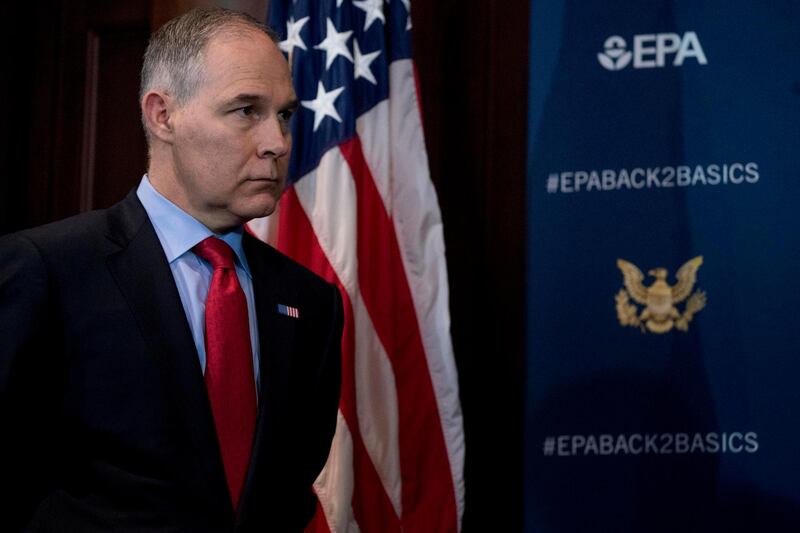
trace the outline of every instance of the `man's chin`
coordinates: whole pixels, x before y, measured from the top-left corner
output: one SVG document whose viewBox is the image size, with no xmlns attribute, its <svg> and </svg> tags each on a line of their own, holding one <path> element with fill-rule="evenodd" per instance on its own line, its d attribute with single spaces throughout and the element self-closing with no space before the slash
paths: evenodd
<svg viewBox="0 0 800 533">
<path fill-rule="evenodd" d="M 243 219 L 247 221 L 252 219 L 265 217 L 271 215 L 275 210 L 279 200 L 270 194 L 267 198 L 260 198 L 256 201 L 248 204 L 238 211 L 237 214 Z"/>
</svg>

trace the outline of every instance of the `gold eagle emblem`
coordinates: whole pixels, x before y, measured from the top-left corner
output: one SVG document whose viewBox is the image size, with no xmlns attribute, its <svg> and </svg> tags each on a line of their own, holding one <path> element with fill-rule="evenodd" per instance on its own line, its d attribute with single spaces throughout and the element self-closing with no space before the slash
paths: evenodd
<svg viewBox="0 0 800 533">
<path fill-rule="evenodd" d="M 643 285 L 644 275 L 638 267 L 624 259 L 617 259 L 617 265 L 623 274 L 624 288 L 619 291 L 615 297 L 618 320 L 622 326 L 639 327 L 642 332 L 648 331 L 660 334 L 666 333 L 674 327 L 682 331 L 688 331 L 688 326 L 695 314 L 706 306 L 706 294 L 699 290 L 691 293 L 696 282 L 697 272 L 703 261 L 702 256 L 698 256 L 684 263 L 676 273 L 677 283 L 671 287 L 666 280 L 668 272 L 665 268 L 655 268 L 647 273 L 657 279 L 649 286 Z M 679 312 L 675 305 L 687 299 L 683 312 Z M 631 304 L 630 299 L 639 304 L 645 306 L 641 313 L 636 305 Z"/>
</svg>

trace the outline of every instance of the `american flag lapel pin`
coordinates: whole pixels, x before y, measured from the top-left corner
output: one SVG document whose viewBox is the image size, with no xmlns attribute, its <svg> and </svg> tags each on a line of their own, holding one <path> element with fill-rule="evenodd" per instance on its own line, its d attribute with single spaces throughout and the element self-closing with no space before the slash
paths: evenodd
<svg viewBox="0 0 800 533">
<path fill-rule="evenodd" d="M 280 314 L 294 318 L 299 318 L 299 312 L 298 308 L 292 306 L 288 306 L 283 304 L 278 304 L 277 309 Z"/>
</svg>

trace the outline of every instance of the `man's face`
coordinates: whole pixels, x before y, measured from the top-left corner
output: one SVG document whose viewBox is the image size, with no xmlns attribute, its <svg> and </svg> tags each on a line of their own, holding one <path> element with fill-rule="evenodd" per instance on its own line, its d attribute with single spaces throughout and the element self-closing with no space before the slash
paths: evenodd
<svg viewBox="0 0 800 533">
<path fill-rule="evenodd" d="M 173 171 L 189 212 L 214 231 L 220 232 L 254 218 L 272 213 L 284 188 L 291 142 L 289 119 L 297 104 L 287 63 L 275 44 L 264 34 L 249 29 L 231 33 L 223 33 L 211 39 L 205 48 L 205 69 L 197 92 L 185 103 L 173 111 L 172 122 L 174 134 L 171 150 Z"/>
</svg>

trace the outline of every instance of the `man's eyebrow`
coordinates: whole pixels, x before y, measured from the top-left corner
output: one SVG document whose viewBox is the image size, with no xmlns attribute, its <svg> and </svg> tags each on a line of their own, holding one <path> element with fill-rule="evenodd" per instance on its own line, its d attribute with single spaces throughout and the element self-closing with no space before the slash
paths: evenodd
<svg viewBox="0 0 800 533">
<path fill-rule="evenodd" d="M 255 94 L 242 93 L 233 97 L 226 101 L 226 106 L 236 105 L 242 103 L 254 104 L 263 100 L 263 97 Z M 298 98 L 294 98 L 282 107 L 283 110 L 295 110 L 300 106 L 300 102 Z"/>
<path fill-rule="evenodd" d="M 233 97 L 226 101 L 226 105 L 230 105 L 242 103 L 256 103 L 263 99 L 261 96 L 255 94 L 241 93 Z"/>
</svg>

